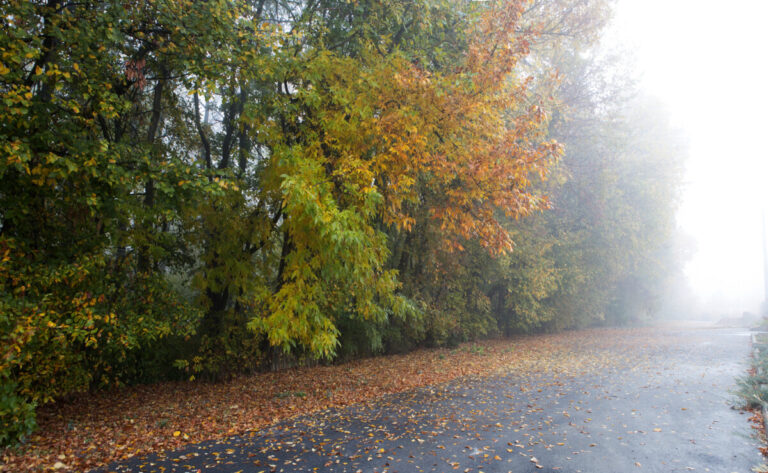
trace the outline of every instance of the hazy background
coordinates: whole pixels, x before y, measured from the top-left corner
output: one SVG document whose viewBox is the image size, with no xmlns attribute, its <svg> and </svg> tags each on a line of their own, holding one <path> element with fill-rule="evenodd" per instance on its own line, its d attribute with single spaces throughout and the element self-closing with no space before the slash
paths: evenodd
<svg viewBox="0 0 768 473">
<path fill-rule="evenodd" d="M 747 310 L 757 312 L 764 297 L 763 284 L 761 210 L 767 202 L 766 177 L 768 166 L 766 143 L 768 132 L 764 116 L 768 107 L 767 55 L 768 37 L 764 24 L 768 11 L 768 2 L 757 0 L 732 0 L 728 2 L 703 0 L 619 0 L 614 20 L 605 41 L 608 48 L 620 48 L 633 58 L 641 78 L 641 87 L 667 104 L 674 124 L 683 129 L 691 142 L 684 191 L 678 218 L 680 227 L 695 240 L 695 254 L 685 270 L 689 285 L 700 304 L 696 311 L 714 316 L 726 312 L 734 314 Z"/>
</svg>

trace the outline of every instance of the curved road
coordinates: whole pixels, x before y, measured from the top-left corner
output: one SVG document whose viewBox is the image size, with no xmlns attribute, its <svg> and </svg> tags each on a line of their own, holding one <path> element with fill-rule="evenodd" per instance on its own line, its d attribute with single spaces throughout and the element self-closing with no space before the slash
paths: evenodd
<svg viewBox="0 0 768 473">
<path fill-rule="evenodd" d="M 745 372 L 749 349 L 749 331 L 736 329 L 666 328 L 649 337 L 647 329 L 614 344 L 593 343 L 597 348 L 586 357 L 582 349 L 564 355 L 577 369 L 560 370 L 546 365 L 527 373 L 515 372 L 484 379 L 465 379 L 448 384 L 385 397 L 377 401 L 340 410 L 331 410 L 285 422 L 249 435 L 192 445 L 182 450 L 135 459 L 100 470 L 114 472 L 428 472 L 530 472 L 549 471 L 593 473 L 642 472 L 747 472 L 762 462 L 745 413 L 732 409 L 735 378 Z"/>
</svg>

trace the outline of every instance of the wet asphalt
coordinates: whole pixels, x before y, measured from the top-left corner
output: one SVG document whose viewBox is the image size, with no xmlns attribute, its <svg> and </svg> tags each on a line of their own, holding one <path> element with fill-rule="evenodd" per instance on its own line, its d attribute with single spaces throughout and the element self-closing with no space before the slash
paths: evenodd
<svg viewBox="0 0 768 473">
<path fill-rule="evenodd" d="M 580 472 L 589 473 L 646 472 L 748 472 L 763 462 L 746 414 L 733 408 L 736 378 L 746 373 L 750 334 L 746 329 L 660 328 L 660 342 L 648 339 L 647 331 L 638 334 L 639 339 L 594 350 L 583 370 L 564 371 L 545 366 L 528 372 L 515 371 L 488 378 L 464 378 L 446 384 L 385 397 L 367 404 L 326 411 L 280 423 L 260 432 L 192 445 L 180 450 L 132 459 L 102 468 L 98 472 L 256 472 L 516 472 Z"/>
</svg>

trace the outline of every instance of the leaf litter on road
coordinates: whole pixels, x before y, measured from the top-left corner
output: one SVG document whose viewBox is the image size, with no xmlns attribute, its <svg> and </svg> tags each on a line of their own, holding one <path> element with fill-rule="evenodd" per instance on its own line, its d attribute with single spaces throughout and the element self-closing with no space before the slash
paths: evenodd
<svg viewBox="0 0 768 473">
<path fill-rule="evenodd" d="M 598 329 L 567 333 L 475 342 L 452 349 L 419 350 L 408 354 L 378 357 L 337 365 L 298 368 L 239 377 L 224 383 L 172 382 L 127 388 L 117 392 L 86 394 L 42 408 L 39 415 L 39 430 L 23 449 L 3 451 L 0 471 L 84 470 L 138 455 L 177 449 L 186 445 L 208 440 L 222 440 L 235 435 L 247 435 L 281 421 L 330 408 L 337 408 L 379 399 L 384 395 L 405 392 L 424 386 L 435 386 L 429 392 L 436 401 L 442 396 L 439 385 L 461 378 L 471 379 L 509 373 L 526 376 L 530 383 L 522 382 L 518 389 L 523 392 L 546 385 L 558 388 L 569 378 L 584 376 L 616 364 L 638 367 L 638 348 L 675 343 L 673 335 L 663 336 L 647 329 Z M 522 449 L 541 444 L 541 427 L 521 424 L 514 431 L 522 434 L 507 445 Z M 479 397 L 477 413 L 493 410 L 488 400 Z M 568 418 L 581 408 L 572 403 L 573 411 L 562 410 L 561 414 Z M 423 431 L 414 441 L 422 443 L 433 435 Z M 543 409 L 530 403 L 525 409 L 531 414 Z M 467 429 L 477 429 L 470 419 L 463 419 Z M 489 461 L 500 457 L 492 451 L 483 458 Z M 546 444 L 552 449 L 566 444 L 561 441 Z M 373 426 L 370 433 L 385 431 L 383 426 Z M 507 427 L 494 422 L 483 429 Z M 503 398 L 510 400 L 515 397 L 508 393 Z M 419 423 L 415 410 L 412 417 Z"/>
</svg>

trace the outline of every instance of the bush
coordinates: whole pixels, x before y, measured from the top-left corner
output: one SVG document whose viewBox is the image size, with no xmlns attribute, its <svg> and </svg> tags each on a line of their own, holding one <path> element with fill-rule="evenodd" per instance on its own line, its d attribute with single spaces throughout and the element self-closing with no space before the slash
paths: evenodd
<svg viewBox="0 0 768 473">
<path fill-rule="evenodd" d="M 0 448 L 11 446 L 24 442 L 36 427 L 35 412 L 35 403 L 17 393 L 17 384 L 11 381 L 7 376 L 3 376 L 0 380 Z"/>
<path fill-rule="evenodd" d="M 74 262 L 52 261 L 33 251 L 25 253 L 14 241 L 0 238 L 0 375 L 2 379 L 2 411 L 3 427 L 0 438 L 9 443 L 21 440 L 34 428 L 34 408 L 61 397 L 95 388 L 119 385 L 132 381 L 142 381 L 147 375 L 147 366 L 157 373 L 160 369 L 150 365 L 154 360 L 141 354 L 144 350 L 156 346 L 170 336 L 182 337 L 193 332 L 200 313 L 187 304 L 170 289 L 162 276 L 137 273 L 131 265 L 110 264 L 103 253 L 82 255 Z M 147 361 L 146 367 L 135 362 L 140 359 Z"/>
</svg>

